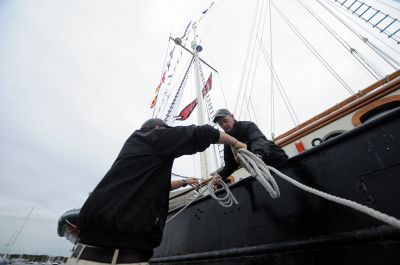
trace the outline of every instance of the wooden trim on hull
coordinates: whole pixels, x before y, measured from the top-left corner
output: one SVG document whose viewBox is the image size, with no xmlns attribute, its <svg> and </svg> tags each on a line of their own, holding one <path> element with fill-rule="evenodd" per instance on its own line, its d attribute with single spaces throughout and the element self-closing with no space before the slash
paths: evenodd
<svg viewBox="0 0 400 265">
<path fill-rule="evenodd" d="M 285 146 L 311 133 L 328 124 L 333 122 L 358 109 L 378 99 L 391 93 L 400 88 L 400 79 L 397 80 L 381 88 L 381 86 L 391 81 L 400 76 L 400 71 L 397 71 L 386 78 L 359 92 L 357 96 L 353 96 L 340 103 L 298 126 L 279 136 L 274 139 L 277 144 L 281 146 Z M 380 90 L 372 91 L 380 87 Z M 360 95 L 366 95 L 360 98 Z"/>
<path fill-rule="evenodd" d="M 377 100 L 370 104 L 369 104 L 358 111 L 356 112 L 352 118 L 352 123 L 355 127 L 361 125 L 362 123 L 362 116 L 366 114 L 372 110 L 385 105 L 389 103 L 398 102 L 400 102 L 400 95 L 393 95 L 395 96 L 384 97 L 386 98 L 381 98 Z"/>
</svg>

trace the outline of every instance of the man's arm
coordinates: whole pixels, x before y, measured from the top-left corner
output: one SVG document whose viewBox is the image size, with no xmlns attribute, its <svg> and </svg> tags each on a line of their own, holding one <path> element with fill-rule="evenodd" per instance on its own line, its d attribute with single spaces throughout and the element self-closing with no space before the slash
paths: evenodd
<svg viewBox="0 0 400 265">
<path fill-rule="evenodd" d="M 218 131 L 209 125 L 205 125 L 201 126 L 183 126 L 164 129 L 160 129 L 160 132 L 154 132 L 161 136 L 155 139 L 154 144 L 155 148 L 159 151 L 161 155 L 167 156 L 178 157 L 184 155 L 188 155 L 203 151 L 212 144 L 219 143 L 229 144 L 235 148 L 241 148 L 246 147 L 246 145 L 238 141 L 233 137 L 223 132 Z"/>
<path fill-rule="evenodd" d="M 190 177 L 186 179 L 176 180 L 171 181 L 171 190 L 174 190 L 179 188 L 184 187 L 188 185 L 198 185 L 200 181 L 195 178 Z"/>
</svg>

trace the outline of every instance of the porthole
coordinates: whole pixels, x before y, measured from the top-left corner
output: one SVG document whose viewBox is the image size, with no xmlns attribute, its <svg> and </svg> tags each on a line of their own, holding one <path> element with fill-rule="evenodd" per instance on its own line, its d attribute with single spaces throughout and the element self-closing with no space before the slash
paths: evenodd
<svg viewBox="0 0 400 265">
<path fill-rule="evenodd" d="M 361 109 L 355 113 L 352 119 L 352 122 L 354 126 L 358 126 L 362 124 L 375 119 L 396 108 L 400 108 L 400 95 L 394 95 L 396 96 L 391 96 L 379 99 L 369 104 Z"/>
</svg>

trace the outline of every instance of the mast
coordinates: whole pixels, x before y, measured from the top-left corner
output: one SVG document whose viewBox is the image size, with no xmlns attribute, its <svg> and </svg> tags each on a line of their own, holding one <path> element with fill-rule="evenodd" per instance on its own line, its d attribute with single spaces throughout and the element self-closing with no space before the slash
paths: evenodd
<svg viewBox="0 0 400 265">
<path fill-rule="evenodd" d="M 29 218 L 34 208 L 33 207 L 25 218 L 23 223 L 19 230 L 18 231 L 15 236 L 11 241 L 10 239 L 10 245 L 9 243 L 8 249 L 3 258 L 6 260 L 8 260 L 8 256 L 12 248 L 16 242 L 25 225 Z"/>
<path fill-rule="evenodd" d="M 193 30 L 194 37 L 191 46 L 193 50 L 194 58 L 194 63 L 195 67 L 194 70 L 195 74 L 196 94 L 198 102 L 197 107 L 197 114 L 198 124 L 201 125 L 205 124 L 204 109 L 204 105 L 202 91 L 202 87 L 201 79 L 199 71 L 199 62 L 200 64 L 198 53 L 202 50 L 201 46 L 197 45 L 197 39 L 196 32 L 197 24 L 194 22 L 192 26 Z M 208 159 L 207 150 L 200 153 L 201 174 L 201 178 L 208 176 L 209 167 L 208 166 Z"/>
</svg>

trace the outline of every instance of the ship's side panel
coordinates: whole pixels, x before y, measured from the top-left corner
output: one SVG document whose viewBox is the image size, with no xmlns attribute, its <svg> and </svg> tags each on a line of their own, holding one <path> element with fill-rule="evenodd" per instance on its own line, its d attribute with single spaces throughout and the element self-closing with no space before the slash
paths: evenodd
<svg viewBox="0 0 400 265">
<path fill-rule="evenodd" d="M 162 244 L 156 251 L 152 262 L 181 262 L 191 264 L 206 262 L 221 264 L 235 263 L 240 264 L 246 260 L 277 261 L 272 264 L 314 264 L 321 264 L 321 260 L 327 258 L 326 264 L 355 264 L 338 261 L 338 253 L 343 252 L 344 258 L 350 260 L 368 258 L 364 264 L 373 264 L 383 257 L 389 265 L 393 259 L 400 260 L 399 243 L 399 231 L 385 225 L 369 216 L 302 191 L 278 177 L 276 179 L 281 190 L 281 197 L 275 200 L 271 199 L 265 189 L 252 176 L 230 186 L 240 205 L 225 209 L 208 196 L 194 203 L 166 225 Z M 395 110 L 385 116 L 365 124 L 291 159 L 286 167 L 282 168 L 283 172 L 305 184 L 325 192 L 353 200 L 391 215 L 400 218 L 400 194 L 397 189 L 400 185 L 400 110 Z"/>
</svg>

